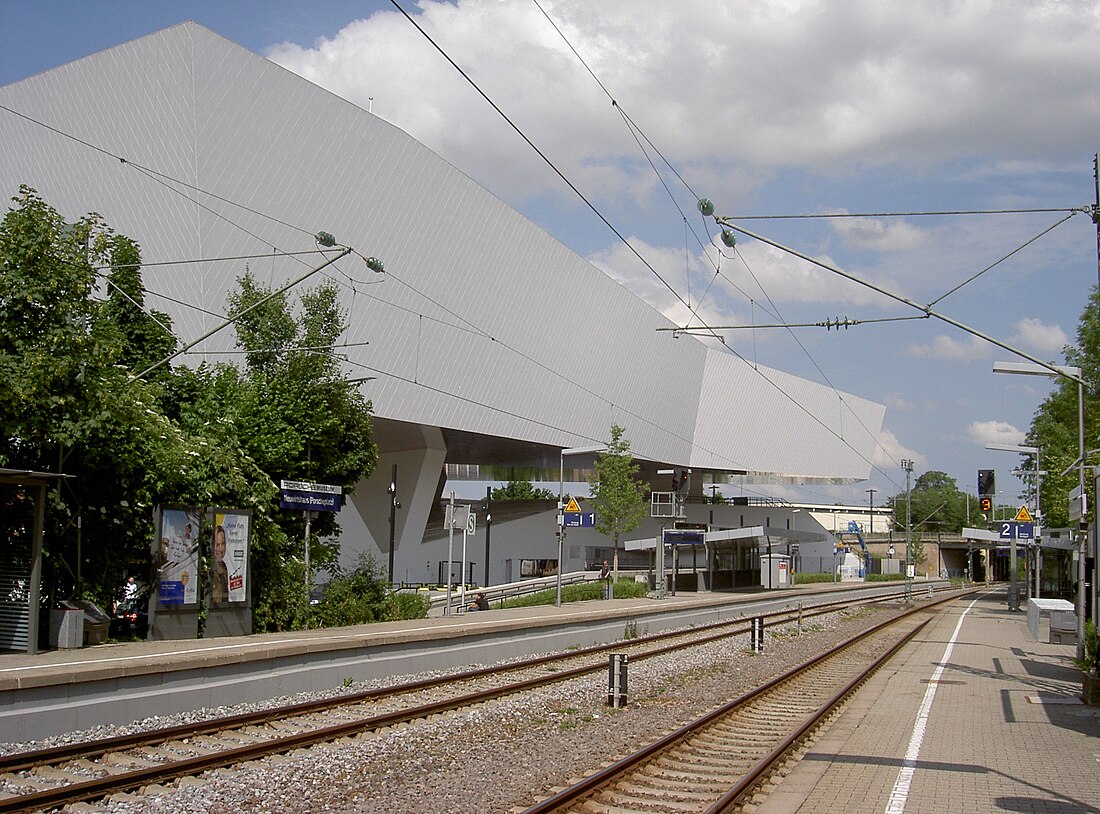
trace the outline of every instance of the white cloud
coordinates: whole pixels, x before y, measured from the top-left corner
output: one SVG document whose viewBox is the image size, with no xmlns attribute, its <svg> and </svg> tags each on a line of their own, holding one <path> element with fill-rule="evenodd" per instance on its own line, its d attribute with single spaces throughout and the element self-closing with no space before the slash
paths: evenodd
<svg viewBox="0 0 1100 814">
<path fill-rule="evenodd" d="M 989 444 L 1002 444 L 1017 445 L 1023 443 L 1026 436 L 1025 432 L 1006 422 L 1000 421 L 971 422 L 967 430 L 969 438 L 976 444 L 983 447 Z"/>
<path fill-rule="evenodd" d="M 919 470 L 924 469 L 927 465 L 926 458 L 914 450 L 906 448 L 899 440 L 892 431 L 884 427 L 879 437 L 875 451 L 874 460 L 875 466 L 886 472 L 892 472 L 896 471 L 901 460 L 906 459 L 914 461 L 915 468 Z"/>
<path fill-rule="evenodd" d="M 738 256 L 730 256 L 728 248 L 721 257 L 716 248 L 710 247 L 710 258 L 699 254 L 686 254 L 682 247 L 655 246 L 633 236 L 628 242 L 654 270 L 648 269 L 631 248 L 618 243 L 587 258 L 638 296 L 660 310 L 673 322 L 684 325 L 690 317 L 685 303 L 689 303 L 711 324 L 764 325 L 785 324 L 782 303 L 812 303 L 831 307 L 862 306 L 881 301 L 881 295 L 771 246 L 755 241 L 738 246 Z M 840 316 L 823 310 L 814 319 L 819 321 Z M 674 288 L 685 302 L 678 301 L 668 287 Z"/>
<path fill-rule="evenodd" d="M 921 229 L 903 220 L 886 220 L 875 218 L 842 218 L 830 221 L 834 230 L 838 234 L 850 245 L 857 248 L 881 251 L 897 251 L 910 250 L 922 247 L 928 240 L 927 234 Z"/>
<path fill-rule="evenodd" d="M 546 11 L 618 102 L 617 110 L 534 4 L 494 0 L 422 1 L 414 16 L 439 45 L 580 187 L 616 197 L 636 194 L 629 168 L 647 166 L 620 114 L 624 112 L 682 169 L 706 165 L 716 180 L 738 163 L 766 167 L 805 166 L 825 173 L 897 162 L 913 168 L 975 155 L 975 134 L 997 134 L 981 147 L 1008 162 L 1060 148 L 1066 158 L 1095 147 L 1095 77 L 1100 71 L 1100 13 L 1092 0 L 1039 4 L 1026 0 L 961 0 L 933 15 L 923 5 L 857 0 L 845 3 L 779 3 L 640 0 L 592 4 L 586 0 L 547 0 Z M 353 23 L 309 49 L 283 43 L 268 50 L 272 60 L 356 102 L 401 127 L 495 189 L 522 195 L 562 185 L 428 42 L 396 12 L 383 11 Z M 890 227 L 877 240 L 914 240 L 906 227 Z"/>
<path fill-rule="evenodd" d="M 907 354 L 917 357 L 948 360 L 967 361 L 990 358 L 992 354 L 992 345 L 986 341 L 971 335 L 950 336 L 944 335 L 938 335 L 928 344 L 913 344 L 908 347 Z"/>
<path fill-rule="evenodd" d="M 1015 344 L 1039 353 L 1060 355 L 1065 346 L 1071 342 L 1060 326 L 1043 324 L 1040 320 L 1032 318 L 1023 318 L 1015 324 L 1015 333 L 1011 341 Z"/>
<path fill-rule="evenodd" d="M 911 403 L 904 395 L 896 391 L 892 391 L 885 394 L 883 401 L 888 411 L 912 411 L 920 408 Z"/>
<path fill-rule="evenodd" d="M 728 304 L 729 299 L 722 283 L 716 279 L 715 268 L 698 255 L 685 255 L 684 249 L 653 246 L 638 238 L 629 238 L 630 247 L 619 243 L 588 258 L 591 262 L 640 298 L 659 310 L 675 325 L 686 326 L 716 325 L 741 323 L 741 314 Z M 670 288 L 679 293 L 679 300 Z M 638 255 L 645 259 L 644 264 Z"/>
</svg>

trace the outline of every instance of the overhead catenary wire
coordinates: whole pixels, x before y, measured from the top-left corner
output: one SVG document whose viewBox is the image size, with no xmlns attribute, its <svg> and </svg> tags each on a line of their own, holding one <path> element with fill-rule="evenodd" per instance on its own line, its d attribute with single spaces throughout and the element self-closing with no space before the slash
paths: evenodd
<svg viewBox="0 0 1100 814">
<path fill-rule="evenodd" d="M 998 265 L 1049 233 L 1072 218 L 1076 212 L 1071 212 L 1060 220 L 1031 238 L 994 262 L 952 288 L 931 302 L 927 305 L 934 306 L 962 288 L 980 277 Z"/>
<path fill-rule="evenodd" d="M 935 311 L 929 305 L 922 305 L 908 298 L 890 291 L 878 285 L 836 267 L 777 241 L 737 225 L 725 217 L 715 217 L 716 222 L 740 233 L 804 260 L 825 270 L 868 288 L 898 302 L 921 311 L 929 316 L 942 321 L 1018 356 L 1041 366 L 1055 374 L 1078 381 L 1074 377 L 1068 376 L 1056 366 L 975 329 L 957 320 Z"/>
<path fill-rule="evenodd" d="M 918 316 L 903 316 L 865 319 L 837 318 L 830 320 L 802 323 L 790 323 L 735 325 L 719 325 L 711 326 L 716 330 L 761 329 L 824 328 L 828 330 L 853 327 L 868 324 L 897 322 L 928 319 L 931 315 L 923 314 Z M 689 334 L 698 329 L 689 326 L 677 327 L 673 326 L 654 329 L 660 332 L 669 332 Z"/>
<path fill-rule="evenodd" d="M 633 255 L 645 266 L 676 299 L 686 306 L 687 304 L 676 289 L 671 285 L 627 239 L 618 229 L 537 145 L 527 135 L 449 55 L 420 24 L 409 15 L 397 0 L 389 0 L 395 7 L 462 77 L 520 137 L 569 188 L 612 232 Z"/>
<path fill-rule="evenodd" d="M 585 393 L 624 412 L 627 416 L 664 433 L 669 437 L 686 443 L 718 458 L 724 458 L 720 453 L 702 446 L 694 439 L 680 434 L 622 406 L 585 386 L 569 376 L 519 351 L 459 315 L 454 311 L 387 270 L 386 276 L 403 285 L 464 324 L 456 324 L 397 305 L 377 297 L 370 297 L 380 303 L 416 314 L 420 317 L 456 329 L 469 331 L 505 348 Z M 225 204 L 289 227 L 313 237 L 313 232 L 264 213 L 194 185 L 181 182 L 164 173 L 149 169 L 87 141 L 26 115 L 0 105 L 0 109 L 8 111 L 33 124 L 102 154 L 116 159 L 120 166 L 136 170 L 172 193 L 180 195 L 209 211 L 214 216 L 258 240 L 257 236 L 237 224 L 230 218 L 203 205 L 176 185 L 195 194 L 206 195 Z M 222 320 L 216 327 L 182 346 L 171 355 L 131 377 L 130 382 L 139 379 L 174 359 L 189 353 L 195 347 L 234 322 L 241 314 L 228 318 L 144 288 L 147 294 L 215 316 Z M 270 293 L 266 299 L 276 296 L 318 273 L 339 284 L 324 271 L 334 259 L 330 259 L 318 267 L 311 269 L 279 290 Z M 299 252 L 265 253 L 260 257 L 285 256 L 305 265 Z M 339 257 L 354 253 L 366 262 L 368 258 L 362 256 L 351 247 L 343 246 Z M 728 461 L 731 468 L 740 469 L 745 467 L 740 462 Z M 575 434 L 574 430 L 558 429 L 564 432 Z"/>
<path fill-rule="evenodd" d="M 1075 214 L 1084 210 L 1080 207 L 1049 207 L 1047 208 L 1027 208 L 982 210 L 978 209 L 966 210 L 895 211 L 889 212 L 856 213 L 844 212 L 820 213 L 733 215 L 725 216 L 732 220 L 782 220 L 868 218 L 883 218 L 945 216 L 995 215 L 1018 214 L 1063 213 Z"/>
<path fill-rule="evenodd" d="M 819 213 L 788 215 L 765 215 L 737 216 L 738 220 L 751 219 L 799 219 L 822 218 L 864 218 L 877 217 L 882 218 L 899 217 L 967 215 L 1014 214 L 1052 212 L 1069 213 L 1062 220 L 1045 230 L 1004 257 L 959 284 L 942 295 L 927 306 L 925 316 L 920 318 L 924 318 L 932 316 L 943 318 L 927 310 L 944 299 L 984 274 L 997 265 L 1066 221 L 1075 214 L 1081 212 L 1091 213 L 1095 220 L 1096 214 L 1092 207 L 1046 207 L 1044 208 L 1019 208 L 1009 209 L 971 210 L 959 209 L 918 212 L 919 211 L 901 212 L 862 213 Z M 572 44 L 561 29 L 554 21 L 537 0 L 531 0 L 559 35 L 578 60 L 588 72 L 611 101 L 614 106 L 631 126 L 631 131 L 637 141 L 641 132 L 633 123 L 622 109 L 618 102 Z M 675 201 L 662 176 L 656 169 L 647 152 L 642 149 L 665 189 Z M 673 331 L 675 336 L 681 333 L 690 333 L 694 334 L 694 330 L 678 329 L 668 329 Z M 675 169 L 654 146 L 655 151 L 675 174 Z M 680 175 L 676 173 L 687 189 L 698 199 L 698 197 Z M 1016 351 L 1009 346 L 981 335 L 1006 349 Z M 708 326 L 707 330 L 712 333 L 716 330 L 721 330 L 724 326 Z M 1100 190 L 1100 174 L 1097 174 L 1098 190 Z M 959 322 L 958 327 L 969 330 Z M 824 375 L 819 366 L 815 362 L 815 366 Z M 821 327 L 829 327 L 827 323 Z M 803 347 L 804 351 L 809 355 L 808 351 Z M 646 138 L 647 143 L 653 144 Z M 1097 198 L 1100 200 L 1100 191 Z M 1100 240 L 1100 231 L 1097 238 Z M 858 324 L 856 321 L 849 324 Z M 766 297 L 768 292 L 764 291 Z"/>
<path fill-rule="evenodd" d="M 602 90 L 624 122 L 646 160 L 688 229 L 688 220 L 676 197 L 650 155 L 650 149 L 661 158 L 664 164 L 696 200 L 700 198 L 674 166 L 631 118 L 569 40 L 564 33 L 537 0 L 531 0 L 566 44 L 569 49 Z M 847 407 L 843 393 L 835 386 L 805 345 L 792 332 L 792 337 L 839 400 Z M 839 439 L 853 452 L 873 468 L 878 469 L 875 463 L 857 450 L 843 437 L 843 432 L 838 432 L 815 416 L 815 421 L 828 432 Z M 716 337 L 725 345 L 724 337 L 716 335 L 716 329 L 709 326 L 699 315 L 697 311 L 699 305 L 693 310 L 688 302 L 688 311 L 692 315 L 688 325 L 697 318 L 704 327 L 690 331 L 692 335 L 701 335 L 697 330 Z M 767 291 L 748 265 L 741 253 L 736 253 L 767 300 L 774 318 L 782 320 L 778 310 Z M 720 261 L 712 259 L 706 245 L 696 234 L 696 238 L 705 256 L 715 268 L 715 276 L 711 282 L 720 275 Z M 875 445 L 881 448 L 879 440 L 856 414 L 852 412 L 864 433 L 874 441 Z M 751 302 L 755 304 L 755 299 L 749 296 L 727 277 L 722 277 Z M 804 406 L 780 388 L 778 389 L 801 409 L 805 410 Z M 759 365 L 755 361 L 749 365 L 760 374 Z M 734 349 L 727 347 L 730 352 L 747 363 Z M 719 258 L 725 255 L 718 248 Z M 712 239 L 708 245 L 715 247 Z M 688 282 L 690 293 L 690 272 Z M 888 472 L 883 474 L 890 478 Z"/>
<path fill-rule="evenodd" d="M 223 214 L 213 209 L 183 192 L 184 189 L 188 189 L 195 193 L 208 196 L 213 199 L 254 214 L 293 229 L 312 236 L 312 231 L 299 227 L 250 207 L 236 202 L 223 196 L 217 195 L 194 185 L 174 179 L 170 176 L 152 169 L 128 160 L 124 157 L 119 156 L 81 139 L 44 123 L 36 121 L 32 118 L 16 112 L 2 106 L 0 108 L 8 110 L 16 115 L 33 122 L 48 129 L 53 132 L 74 140 L 85 146 L 117 159 L 120 165 L 136 170 L 141 174 L 145 175 L 160 185 L 178 194 L 184 195 L 190 201 L 210 212 L 212 215 L 230 224 L 244 232 L 259 240 L 258 236 L 253 234 Z M 694 439 L 688 438 L 682 438 L 679 434 L 672 432 L 667 428 L 663 427 L 652 421 L 628 411 L 627 414 L 636 418 L 648 425 L 666 432 L 670 437 L 689 442 L 692 446 L 721 458 L 725 456 L 718 455 L 712 450 L 708 450 L 698 444 Z M 213 330 L 202 336 L 192 342 L 187 344 L 174 354 L 171 358 L 189 352 L 192 348 L 229 324 L 231 320 L 227 320 Z M 566 381 L 575 386 L 580 386 L 578 382 L 563 374 L 557 372 L 545 365 L 541 365 Z M 593 396 L 614 406 L 614 402 L 609 399 L 594 392 L 586 389 Z M 738 462 L 730 461 L 729 463 L 735 468 L 743 468 L 743 465 Z M 484 336 L 494 342 L 500 341 L 491 336 L 489 333 L 485 332 Z M 299 262 L 303 262 L 300 258 L 295 257 L 293 253 L 288 253 L 287 256 L 292 257 Z M 152 369 L 148 369 L 137 375 L 140 377 L 148 374 Z M 153 367 L 157 367 L 171 360 L 166 358 Z M 658 273 L 657 276 L 667 288 L 668 284 Z M 638 255 L 644 264 L 652 270 L 652 267 L 639 255 Z M 318 271 L 318 269 L 313 269 L 304 276 L 309 276 Z M 779 388 L 780 392 L 787 398 L 792 401 L 791 397 Z M 683 302 L 682 298 L 670 287 L 674 294 Z M 463 319 L 452 311 L 450 313 L 460 319 Z M 632 247 L 629 248 L 637 255 L 637 251 Z M 291 284 L 292 286 L 304 278 L 299 278 L 299 280 Z M 621 235 L 616 231 L 617 236 L 621 239 L 623 239 Z M 622 409 L 622 406 L 618 404 L 617 409 Z M 319 267 L 324 268 L 327 263 Z M 525 357 L 532 361 L 535 361 L 529 357 Z M 599 216 L 600 213 L 593 208 Z M 423 292 L 417 292 L 423 296 Z M 438 307 L 440 303 L 434 303 Z M 430 296 L 425 298 L 431 300 Z M 321 276 L 328 276 L 326 273 Z M 515 351 L 515 349 L 509 348 L 511 350 Z M 270 255 L 264 254 L 265 257 Z M 593 206 L 589 203 L 589 207 Z M 412 290 L 417 291 L 413 287 Z M 817 423 L 821 423 L 819 419 Z"/>
</svg>

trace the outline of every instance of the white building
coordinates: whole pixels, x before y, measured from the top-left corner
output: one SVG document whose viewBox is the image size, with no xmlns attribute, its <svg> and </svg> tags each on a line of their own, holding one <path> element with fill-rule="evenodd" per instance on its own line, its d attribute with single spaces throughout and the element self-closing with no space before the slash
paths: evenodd
<svg viewBox="0 0 1100 814">
<path fill-rule="evenodd" d="M 666 466 L 755 478 L 840 482 L 866 479 L 884 407 L 780 371 L 756 366 L 723 349 L 655 329 L 673 327 L 661 314 L 405 133 L 382 119 L 193 23 L 185 23 L 0 88 L 0 188 L 9 198 L 27 183 L 69 218 L 93 211 L 142 246 L 149 306 L 170 312 L 183 344 L 216 326 L 245 261 L 217 262 L 213 258 L 267 255 L 248 264 L 260 282 L 279 287 L 325 261 L 314 237 L 321 229 L 356 251 L 322 272 L 341 287 L 352 325 L 346 338 L 349 378 L 374 377 L 361 385 L 374 406 L 380 459 L 375 475 L 358 486 L 340 516 L 344 557 L 366 550 L 385 563 L 389 552 L 389 483 L 394 464 L 401 507 L 395 525 L 395 579 L 433 580 L 446 556 L 446 538 L 426 531 L 442 490 L 444 464 L 506 464 L 558 471 L 560 449 L 604 444 L 613 423 L 624 427 L 644 474 L 661 489 L 657 470 Z M 494 527 L 490 581 L 501 581 L 514 561 L 557 558 L 553 511 Z M 186 364 L 224 359 L 206 354 L 233 346 L 232 329 L 220 332 L 179 361 Z M 585 547 L 566 545 L 565 569 L 585 565 Z M 369 255 L 384 260 L 384 275 L 367 269 Z"/>
</svg>

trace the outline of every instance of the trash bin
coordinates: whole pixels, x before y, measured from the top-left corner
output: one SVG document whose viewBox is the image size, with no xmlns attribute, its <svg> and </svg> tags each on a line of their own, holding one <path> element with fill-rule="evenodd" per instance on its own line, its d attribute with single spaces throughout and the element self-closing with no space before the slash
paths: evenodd
<svg viewBox="0 0 1100 814">
<path fill-rule="evenodd" d="M 52 609 L 50 615 L 50 635 L 49 642 L 50 646 L 59 649 L 80 649 L 83 643 L 84 611 L 72 603 L 66 602 L 60 602 L 58 608 Z"/>
<path fill-rule="evenodd" d="M 106 642 L 109 634 L 110 618 L 106 613 L 93 602 L 86 600 L 80 600 L 73 603 L 83 611 L 83 642 L 84 646 L 102 644 Z"/>
</svg>

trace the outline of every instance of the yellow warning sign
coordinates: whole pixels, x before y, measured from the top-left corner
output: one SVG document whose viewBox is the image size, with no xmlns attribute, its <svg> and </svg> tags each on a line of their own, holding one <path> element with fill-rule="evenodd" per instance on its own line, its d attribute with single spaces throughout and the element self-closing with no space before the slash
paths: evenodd
<svg viewBox="0 0 1100 814">
<path fill-rule="evenodd" d="M 579 513 L 582 512 L 576 499 L 571 496 L 564 511 L 567 513 Z"/>
<path fill-rule="evenodd" d="M 1015 517 L 1015 522 L 1028 523 L 1034 523 L 1033 516 L 1032 516 L 1026 506 L 1021 506 Z"/>
</svg>

